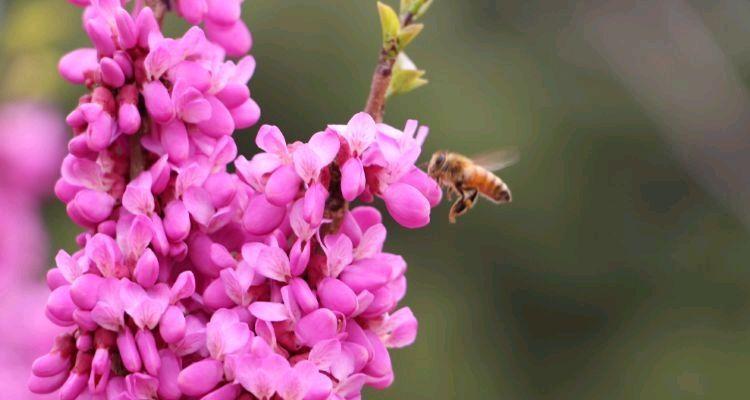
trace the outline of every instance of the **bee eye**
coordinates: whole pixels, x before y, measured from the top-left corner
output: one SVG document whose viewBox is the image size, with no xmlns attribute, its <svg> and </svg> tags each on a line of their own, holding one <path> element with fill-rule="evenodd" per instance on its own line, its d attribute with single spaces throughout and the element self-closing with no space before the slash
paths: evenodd
<svg viewBox="0 0 750 400">
<path fill-rule="evenodd" d="M 444 154 L 440 154 L 437 158 L 436 160 L 436 164 L 437 166 L 441 166 L 445 161 L 445 156 Z"/>
</svg>

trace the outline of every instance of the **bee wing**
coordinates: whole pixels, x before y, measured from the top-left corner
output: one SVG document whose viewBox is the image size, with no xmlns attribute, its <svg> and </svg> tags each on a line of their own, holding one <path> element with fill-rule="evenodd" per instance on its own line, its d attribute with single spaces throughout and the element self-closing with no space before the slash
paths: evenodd
<svg viewBox="0 0 750 400">
<path fill-rule="evenodd" d="M 517 147 L 510 147 L 479 154 L 473 157 L 470 157 L 474 163 L 490 171 L 498 171 L 519 162 L 520 158 L 520 153 Z"/>
</svg>

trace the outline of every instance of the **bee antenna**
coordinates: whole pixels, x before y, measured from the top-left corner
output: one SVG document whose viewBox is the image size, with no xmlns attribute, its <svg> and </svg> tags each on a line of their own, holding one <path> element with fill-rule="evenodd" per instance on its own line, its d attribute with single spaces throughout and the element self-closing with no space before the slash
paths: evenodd
<svg viewBox="0 0 750 400">
<path fill-rule="evenodd" d="M 422 169 L 427 169 L 429 165 L 429 161 L 425 161 L 419 164 L 417 165 Z"/>
</svg>

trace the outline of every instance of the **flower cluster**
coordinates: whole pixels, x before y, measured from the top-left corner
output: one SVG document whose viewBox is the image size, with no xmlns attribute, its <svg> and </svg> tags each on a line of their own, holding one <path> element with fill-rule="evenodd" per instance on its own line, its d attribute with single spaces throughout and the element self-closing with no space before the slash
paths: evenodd
<svg viewBox="0 0 750 400">
<path fill-rule="evenodd" d="M 90 1 L 83 23 L 96 49 L 79 49 L 61 59 L 60 72 L 69 80 L 92 88 L 66 120 L 74 131 L 56 188 L 57 196 L 66 203 L 69 217 L 87 230 L 76 238 L 81 248 L 71 254 L 60 250 L 46 280 L 51 291 L 46 308 L 47 318 L 69 331 L 58 337 L 52 350 L 34 363 L 29 388 L 36 393 L 59 392 L 62 400 L 87 396 L 111 399 L 267 399 L 302 400 L 359 398 L 363 385 L 384 389 L 394 380 L 387 348 L 406 346 L 415 340 L 417 323 L 409 308 L 396 309 L 406 290 L 406 263 L 400 256 L 383 251 L 386 233 L 380 213 L 370 206 L 349 207 L 350 201 L 383 199 L 390 215 L 404 227 L 415 228 L 428 224 L 430 209 L 440 201 L 441 191 L 435 182 L 415 165 L 428 130 L 409 120 L 403 131 L 374 121 L 367 113 L 356 114 L 347 125 L 331 125 L 305 142 L 288 143 L 278 127 L 261 126 L 255 141 L 262 152 L 249 159 L 238 157 L 232 131 L 255 124 L 260 114 L 246 87 L 255 65 L 249 56 L 236 63 L 224 60 L 224 51 L 207 39 L 200 28 L 194 26 L 180 39 L 164 38 L 151 8 L 138 8 L 130 15 L 118 0 Z M 181 2 L 183 15 L 188 4 L 217 2 Z M 227 165 L 233 161 L 236 173 L 228 172 Z"/>
<path fill-rule="evenodd" d="M 3 384 L 4 397 L 18 399 L 39 399 L 26 390 L 24 382 L 28 374 L 28 367 L 36 356 L 49 347 L 52 338 L 60 329 L 52 325 L 44 316 L 43 312 L 48 291 L 38 279 L 46 261 L 47 239 L 40 213 L 40 201 L 50 193 L 55 174 L 63 155 L 65 127 L 58 113 L 44 105 L 32 102 L 24 102 L 0 105 L 0 292 L 2 296 L 0 303 L 0 380 Z M 45 157 L 29 157 L 38 151 Z"/>
<path fill-rule="evenodd" d="M 246 25 L 241 19 L 241 6 L 244 0 L 175 0 L 176 10 L 185 20 L 192 24 L 197 25 L 202 22 L 208 38 L 223 47 L 229 55 L 238 56 L 245 54 L 249 51 L 252 45 L 252 37 Z"/>
<path fill-rule="evenodd" d="M 195 25 L 203 24 L 206 35 L 210 40 L 223 48 L 231 56 L 242 56 L 250 50 L 252 45 L 252 37 L 250 31 L 241 19 L 241 6 L 244 0 L 172 0 L 175 11 L 190 24 Z M 105 3 L 117 3 L 124 4 L 129 0 L 68 0 L 73 4 L 83 7 Z M 137 0 L 136 11 L 142 7 L 143 0 Z"/>
</svg>

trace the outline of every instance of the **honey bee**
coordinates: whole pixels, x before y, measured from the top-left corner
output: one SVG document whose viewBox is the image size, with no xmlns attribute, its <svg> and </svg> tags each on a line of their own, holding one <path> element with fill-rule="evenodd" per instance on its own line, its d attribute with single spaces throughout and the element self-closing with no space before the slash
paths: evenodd
<svg viewBox="0 0 750 400">
<path fill-rule="evenodd" d="M 428 164 L 427 173 L 448 191 L 448 199 L 452 201 L 452 194 L 456 194 L 459 198 L 451 207 L 449 215 L 449 221 L 454 224 L 457 217 L 465 213 L 474 206 L 480 194 L 489 200 L 497 204 L 511 202 L 511 193 L 507 185 L 497 176 L 493 172 L 513 164 L 519 160 L 518 152 L 514 150 L 501 150 L 473 158 L 467 157 L 457 153 L 446 151 L 438 151 L 433 154 Z"/>
</svg>

